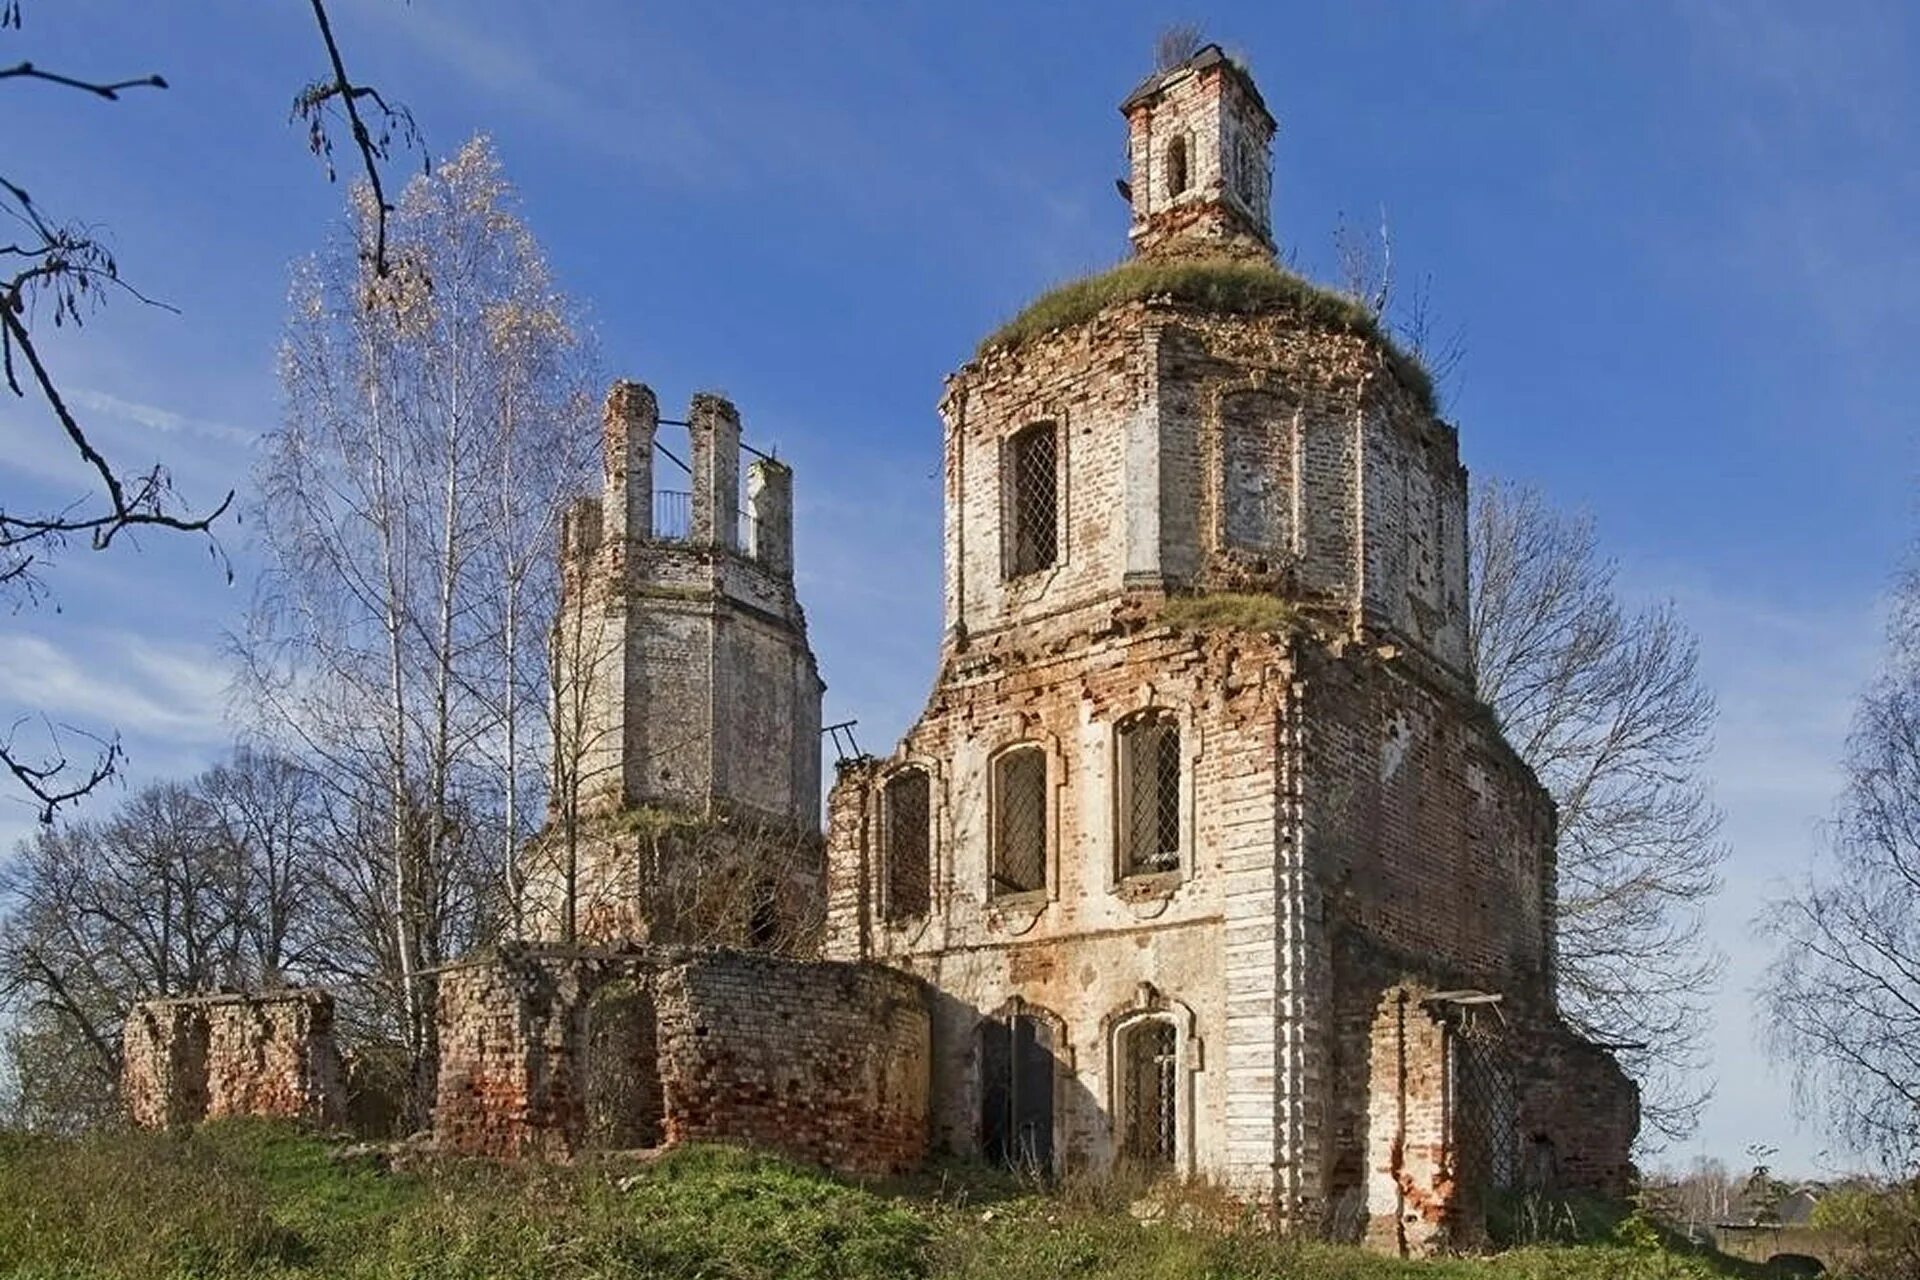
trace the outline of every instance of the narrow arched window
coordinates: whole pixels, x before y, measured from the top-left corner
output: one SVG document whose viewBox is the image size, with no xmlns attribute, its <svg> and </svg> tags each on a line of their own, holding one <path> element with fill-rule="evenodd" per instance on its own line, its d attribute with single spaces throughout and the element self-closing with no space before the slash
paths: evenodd
<svg viewBox="0 0 1920 1280">
<path fill-rule="evenodd" d="M 1167 196 L 1174 197 L 1184 192 L 1190 186 L 1188 141 L 1186 135 L 1178 135 L 1169 142 L 1166 153 L 1167 171 Z"/>
<path fill-rule="evenodd" d="M 1121 1027 L 1115 1043 L 1120 1091 L 1118 1122 L 1120 1148 L 1125 1159 L 1147 1166 L 1170 1167 L 1178 1160 L 1179 1123 L 1178 1088 L 1178 1031 L 1172 1022 L 1160 1017 L 1148 1017 Z"/>
<path fill-rule="evenodd" d="M 1005 471 L 1008 497 L 1007 514 L 1010 524 L 1007 564 L 1009 578 L 1050 568 L 1056 561 L 1058 535 L 1058 453 L 1055 429 L 1052 423 L 1041 423 L 1026 427 L 1008 441 Z"/>
<path fill-rule="evenodd" d="M 1181 748 L 1179 727 L 1171 714 L 1160 709 L 1137 714 L 1121 724 L 1118 735 L 1118 788 L 1120 873 L 1124 876 L 1177 871 L 1181 864 Z"/>
<path fill-rule="evenodd" d="M 889 921 L 924 917 L 929 910 L 931 873 L 930 786 L 928 774 L 920 768 L 907 768 L 893 775 L 883 789 L 882 835 L 884 843 L 884 915 Z"/>
<path fill-rule="evenodd" d="M 993 845 L 991 871 L 993 895 L 1042 891 L 1046 886 L 1047 840 L 1046 755 L 1039 746 L 1021 746 L 1007 751 L 995 758 L 992 769 Z"/>
</svg>

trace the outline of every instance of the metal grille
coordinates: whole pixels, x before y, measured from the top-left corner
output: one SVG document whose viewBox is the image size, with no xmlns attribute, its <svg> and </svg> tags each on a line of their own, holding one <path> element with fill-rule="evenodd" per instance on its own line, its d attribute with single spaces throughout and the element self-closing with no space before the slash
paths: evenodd
<svg viewBox="0 0 1920 1280">
<path fill-rule="evenodd" d="M 1177 870 L 1180 864 L 1180 739 L 1177 725 L 1163 713 L 1153 713 L 1128 722 L 1121 730 L 1121 788 L 1123 873 L 1134 874 Z"/>
<path fill-rule="evenodd" d="M 1038 424 L 1019 433 L 1011 441 L 1010 477 L 1012 488 L 1011 518 L 1013 527 L 1011 573 L 1016 576 L 1048 568 L 1055 563 L 1057 540 L 1057 449 L 1053 424 Z"/>
<path fill-rule="evenodd" d="M 1039 747 L 1022 747 L 1002 754 L 994 764 L 995 833 L 993 892 L 1012 893 L 1042 890 L 1046 884 L 1046 759 Z"/>
<path fill-rule="evenodd" d="M 654 491 L 652 499 L 652 537 L 659 541 L 687 541 L 691 539 L 692 521 L 692 495 L 688 491 Z"/>
<path fill-rule="evenodd" d="M 922 916 L 928 912 L 930 895 L 930 789 L 928 775 L 921 769 L 908 769 L 889 779 L 884 790 L 883 828 L 885 844 L 885 914 L 891 921 Z"/>
<path fill-rule="evenodd" d="M 1175 1162 L 1177 1149 L 1177 1034 L 1174 1025 L 1156 1018 L 1136 1024 L 1123 1033 L 1125 1095 L 1123 1149 L 1128 1156 L 1143 1163 L 1170 1165 Z"/>
<path fill-rule="evenodd" d="M 1503 1029 L 1494 1016 L 1464 1008 L 1449 1018 L 1449 1066 L 1453 1104 L 1454 1146 L 1462 1163 L 1484 1171 L 1487 1185 L 1497 1189 L 1514 1189 L 1519 1183 L 1521 1141 L 1516 1083 Z"/>
</svg>

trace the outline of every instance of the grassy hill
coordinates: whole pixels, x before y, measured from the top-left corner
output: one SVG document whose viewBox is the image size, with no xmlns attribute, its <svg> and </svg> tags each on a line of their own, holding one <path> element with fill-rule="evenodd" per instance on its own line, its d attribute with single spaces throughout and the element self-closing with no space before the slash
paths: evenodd
<svg viewBox="0 0 1920 1280">
<path fill-rule="evenodd" d="M 1009 1280 L 1122 1277 L 1132 1280 L 1658 1280 L 1761 1275 L 1752 1265 L 1613 1244 L 1522 1248 L 1484 1258 L 1405 1263 L 1219 1224 L 1193 1227 L 1141 1222 L 1091 1190 L 1048 1195 L 970 1170 L 939 1171 L 901 1184 L 855 1185 L 760 1154 L 722 1148 L 680 1150 L 654 1162 L 509 1169 L 467 1161 L 398 1173 L 281 1126 L 228 1122 L 183 1137 L 119 1134 L 74 1141 L 0 1137 L 0 1275 L 48 1280 L 53 1277 L 664 1277 L 676 1280 L 913 1280 Z"/>
</svg>

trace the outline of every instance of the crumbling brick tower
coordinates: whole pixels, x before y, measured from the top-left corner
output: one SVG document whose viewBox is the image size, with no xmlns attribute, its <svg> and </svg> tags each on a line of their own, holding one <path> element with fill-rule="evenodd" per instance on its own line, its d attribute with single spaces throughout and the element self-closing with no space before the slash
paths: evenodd
<svg viewBox="0 0 1920 1280">
<path fill-rule="evenodd" d="M 1356 307 L 1276 268 L 1269 225 L 1271 116 L 1247 72 L 1211 46 L 1127 97 L 1134 261 L 1039 300 L 946 383 L 945 424 L 945 630 L 939 675 L 925 711 L 890 757 L 844 763 L 829 801 L 828 952 L 883 960 L 926 978 L 934 999 L 932 1136 L 943 1147 L 1038 1167 L 1103 1169 L 1121 1161 L 1215 1179 L 1291 1223 L 1408 1252 L 1475 1237 L 1490 1191 L 1529 1185 L 1621 1190 L 1637 1119 L 1637 1096 L 1608 1055 L 1569 1033 L 1553 1006 L 1553 807 L 1474 695 L 1466 631 L 1466 481 L 1454 428 L 1436 418 L 1425 378 Z"/>
<path fill-rule="evenodd" d="M 605 495 L 574 504 L 562 530 L 563 594 L 554 633 L 555 766 L 548 824 L 528 857 L 526 936 L 566 942 L 794 943 L 818 921 L 821 683 L 793 583 L 792 471 L 774 458 L 757 455 L 747 471 L 745 511 L 740 500 L 741 423 L 733 404 L 716 395 L 695 395 L 686 423 L 691 455 L 684 463 L 660 446 L 658 401 L 641 383 L 617 382 L 607 396 L 604 418 Z M 655 488 L 657 468 L 684 479 L 685 489 Z"/>
</svg>

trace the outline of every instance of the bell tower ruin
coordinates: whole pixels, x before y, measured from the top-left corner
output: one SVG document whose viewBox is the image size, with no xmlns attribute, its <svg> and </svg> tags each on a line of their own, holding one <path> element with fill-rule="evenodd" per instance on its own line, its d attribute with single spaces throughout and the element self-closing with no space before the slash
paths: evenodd
<svg viewBox="0 0 1920 1280">
<path fill-rule="evenodd" d="M 698 393 L 684 422 L 664 422 L 650 388 L 624 380 L 609 390 L 603 416 L 604 492 L 571 507 L 562 529 L 562 597 L 553 637 L 555 760 L 549 823 L 534 853 L 527 885 L 533 936 L 566 940 L 741 941 L 818 885 L 786 885 L 800 865 L 817 862 L 822 684 L 793 585 L 792 470 L 776 458 L 756 452 L 741 489 L 741 417 L 729 400 Z M 662 425 L 685 428 L 690 456 L 681 460 L 658 440 Z M 739 920 L 688 919 L 690 898 Z M 726 862 L 738 884 L 719 883 Z"/>
<path fill-rule="evenodd" d="M 1189 250 L 1271 252 L 1271 144 L 1276 125 L 1248 72 L 1214 44 L 1187 61 L 1147 79 L 1120 106 L 1127 120 L 1132 218 L 1129 236 L 1137 251 L 1148 252 L 1173 247 Z"/>
</svg>

